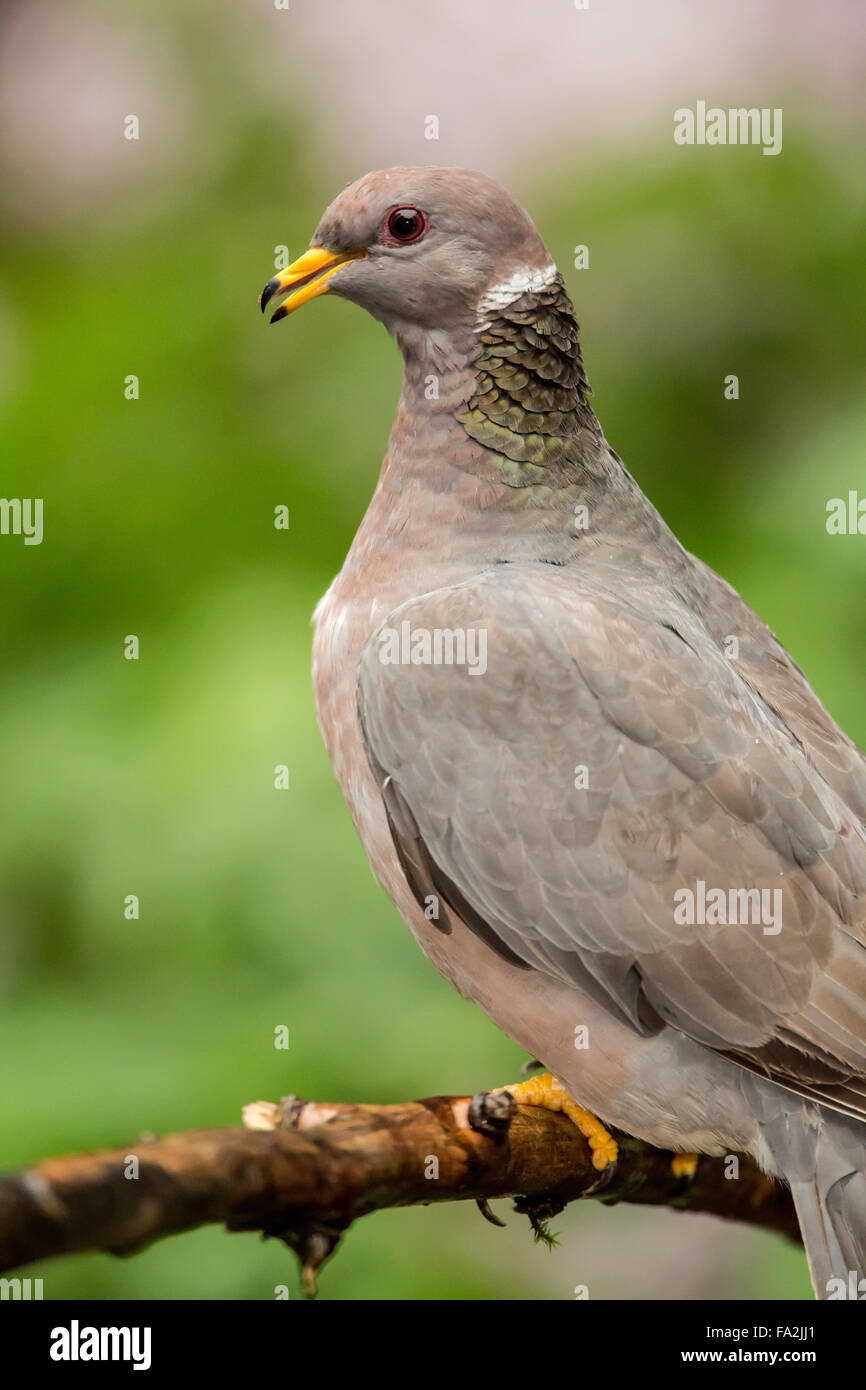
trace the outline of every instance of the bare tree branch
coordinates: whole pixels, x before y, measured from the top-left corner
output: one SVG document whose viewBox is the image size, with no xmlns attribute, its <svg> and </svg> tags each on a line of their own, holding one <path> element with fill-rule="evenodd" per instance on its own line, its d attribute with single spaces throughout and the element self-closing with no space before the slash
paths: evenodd
<svg viewBox="0 0 866 1390">
<path fill-rule="evenodd" d="M 474 1098 L 438 1097 L 388 1106 L 306 1103 L 291 1096 L 278 1107 L 262 1102 L 245 1108 L 246 1127 L 189 1131 L 116 1149 L 46 1160 L 32 1168 L 0 1179 L 0 1269 L 9 1270 L 49 1256 L 90 1249 L 125 1255 L 161 1237 L 219 1221 L 230 1231 L 255 1230 L 283 1239 L 300 1257 L 308 1292 L 315 1292 L 315 1275 L 353 1220 L 375 1210 L 421 1203 L 474 1199 L 483 1205 L 491 1198 L 512 1196 L 536 1224 L 578 1198 L 676 1207 L 750 1223 L 800 1239 L 789 1192 L 740 1155 L 738 1178 L 726 1177 L 725 1160 L 702 1157 L 693 1178 L 675 1177 L 670 1154 L 616 1132 L 621 1155 L 613 1173 L 601 1174 L 592 1166 L 588 1145 L 565 1117 L 514 1103 L 499 1092 Z"/>
</svg>

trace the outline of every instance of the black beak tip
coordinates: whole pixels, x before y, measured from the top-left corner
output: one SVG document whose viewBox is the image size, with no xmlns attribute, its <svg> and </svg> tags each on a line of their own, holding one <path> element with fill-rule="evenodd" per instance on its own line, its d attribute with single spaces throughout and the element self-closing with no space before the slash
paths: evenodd
<svg viewBox="0 0 866 1390">
<path fill-rule="evenodd" d="M 260 306 L 262 313 L 264 313 L 269 302 L 278 289 L 278 277 L 275 276 L 267 282 L 259 298 Z"/>
</svg>

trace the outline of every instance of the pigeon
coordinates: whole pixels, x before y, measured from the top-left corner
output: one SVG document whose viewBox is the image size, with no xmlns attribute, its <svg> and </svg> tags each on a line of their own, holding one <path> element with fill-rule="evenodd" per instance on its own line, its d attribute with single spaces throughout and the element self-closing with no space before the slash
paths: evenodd
<svg viewBox="0 0 866 1390">
<path fill-rule="evenodd" d="M 318 719 L 329 757 L 374 872 L 433 965 L 547 1071 L 507 1089 L 520 1100 L 565 1111 L 587 1137 L 602 1174 L 617 1157 L 612 1127 L 683 1156 L 748 1154 L 792 1190 L 817 1298 L 837 1299 L 866 1284 L 866 1088 L 866 759 L 825 710 L 792 657 L 734 589 L 682 546 L 607 442 L 592 408 L 574 312 L 564 282 L 528 213 L 498 184 L 478 171 L 422 165 L 370 173 L 344 189 L 325 212 L 306 253 L 267 283 L 259 301 L 276 322 L 325 292 L 363 306 L 395 337 L 405 362 L 402 389 L 379 480 L 341 571 L 316 609 L 312 671 Z"/>
</svg>

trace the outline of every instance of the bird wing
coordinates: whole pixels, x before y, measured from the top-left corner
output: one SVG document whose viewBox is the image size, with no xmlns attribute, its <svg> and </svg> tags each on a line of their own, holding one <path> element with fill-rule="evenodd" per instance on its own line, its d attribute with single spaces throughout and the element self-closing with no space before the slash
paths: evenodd
<svg viewBox="0 0 866 1390">
<path fill-rule="evenodd" d="M 780 716 L 740 677 L 688 607 L 561 568 L 528 563 L 497 565 L 465 583 L 427 593 L 398 607 L 366 645 L 359 672 L 358 707 L 368 758 L 381 787 L 398 855 L 419 902 L 435 895 L 495 949 L 523 964 L 583 987 L 642 1032 L 667 1024 L 791 1089 L 858 1116 L 866 1116 L 866 833 L 856 816 L 821 776 Z M 688 921 L 688 893 L 699 914 L 700 882 L 725 894 L 725 914 L 747 921 Z M 730 894 L 758 889 L 767 910 L 756 924 L 754 907 L 729 909 Z M 460 665 L 459 633 L 468 645 Z"/>
<path fill-rule="evenodd" d="M 711 622 L 716 638 L 730 640 L 730 633 L 738 634 L 739 650 L 734 664 L 742 679 L 781 719 L 800 744 L 811 764 L 866 826 L 866 758 L 818 700 L 801 668 L 769 629 L 745 604 L 734 588 L 695 556 L 687 557 L 698 610 Z"/>
</svg>

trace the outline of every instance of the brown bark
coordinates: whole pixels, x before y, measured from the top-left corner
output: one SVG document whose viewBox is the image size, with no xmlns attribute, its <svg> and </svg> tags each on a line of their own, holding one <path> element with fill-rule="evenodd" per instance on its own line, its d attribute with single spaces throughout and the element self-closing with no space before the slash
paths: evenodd
<svg viewBox="0 0 866 1390">
<path fill-rule="evenodd" d="M 0 1269 L 9 1270 L 49 1256 L 88 1249 L 127 1254 L 160 1237 L 216 1221 L 233 1231 L 255 1229 L 284 1240 L 300 1255 L 308 1291 L 314 1291 L 316 1272 L 354 1219 L 377 1209 L 433 1202 L 513 1196 L 535 1222 L 579 1198 L 667 1206 L 740 1220 L 799 1238 L 789 1192 L 740 1156 L 738 1178 L 725 1178 L 725 1160 L 702 1157 L 693 1178 L 674 1177 L 670 1154 L 618 1133 L 620 1156 L 614 1172 L 600 1175 L 592 1166 L 588 1148 L 576 1129 L 562 1116 L 501 1100 L 474 1099 L 471 1124 L 469 1098 L 439 1097 L 393 1105 L 332 1105 L 288 1099 L 279 1107 L 261 1103 L 246 1108 L 247 1126 L 185 1132 L 116 1149 L 47 1160 L 28 1170 L 0 1178 Z M 131 1156 L 138 1159 L 138 1177 L 129 1177 Z"/>
</svg>

